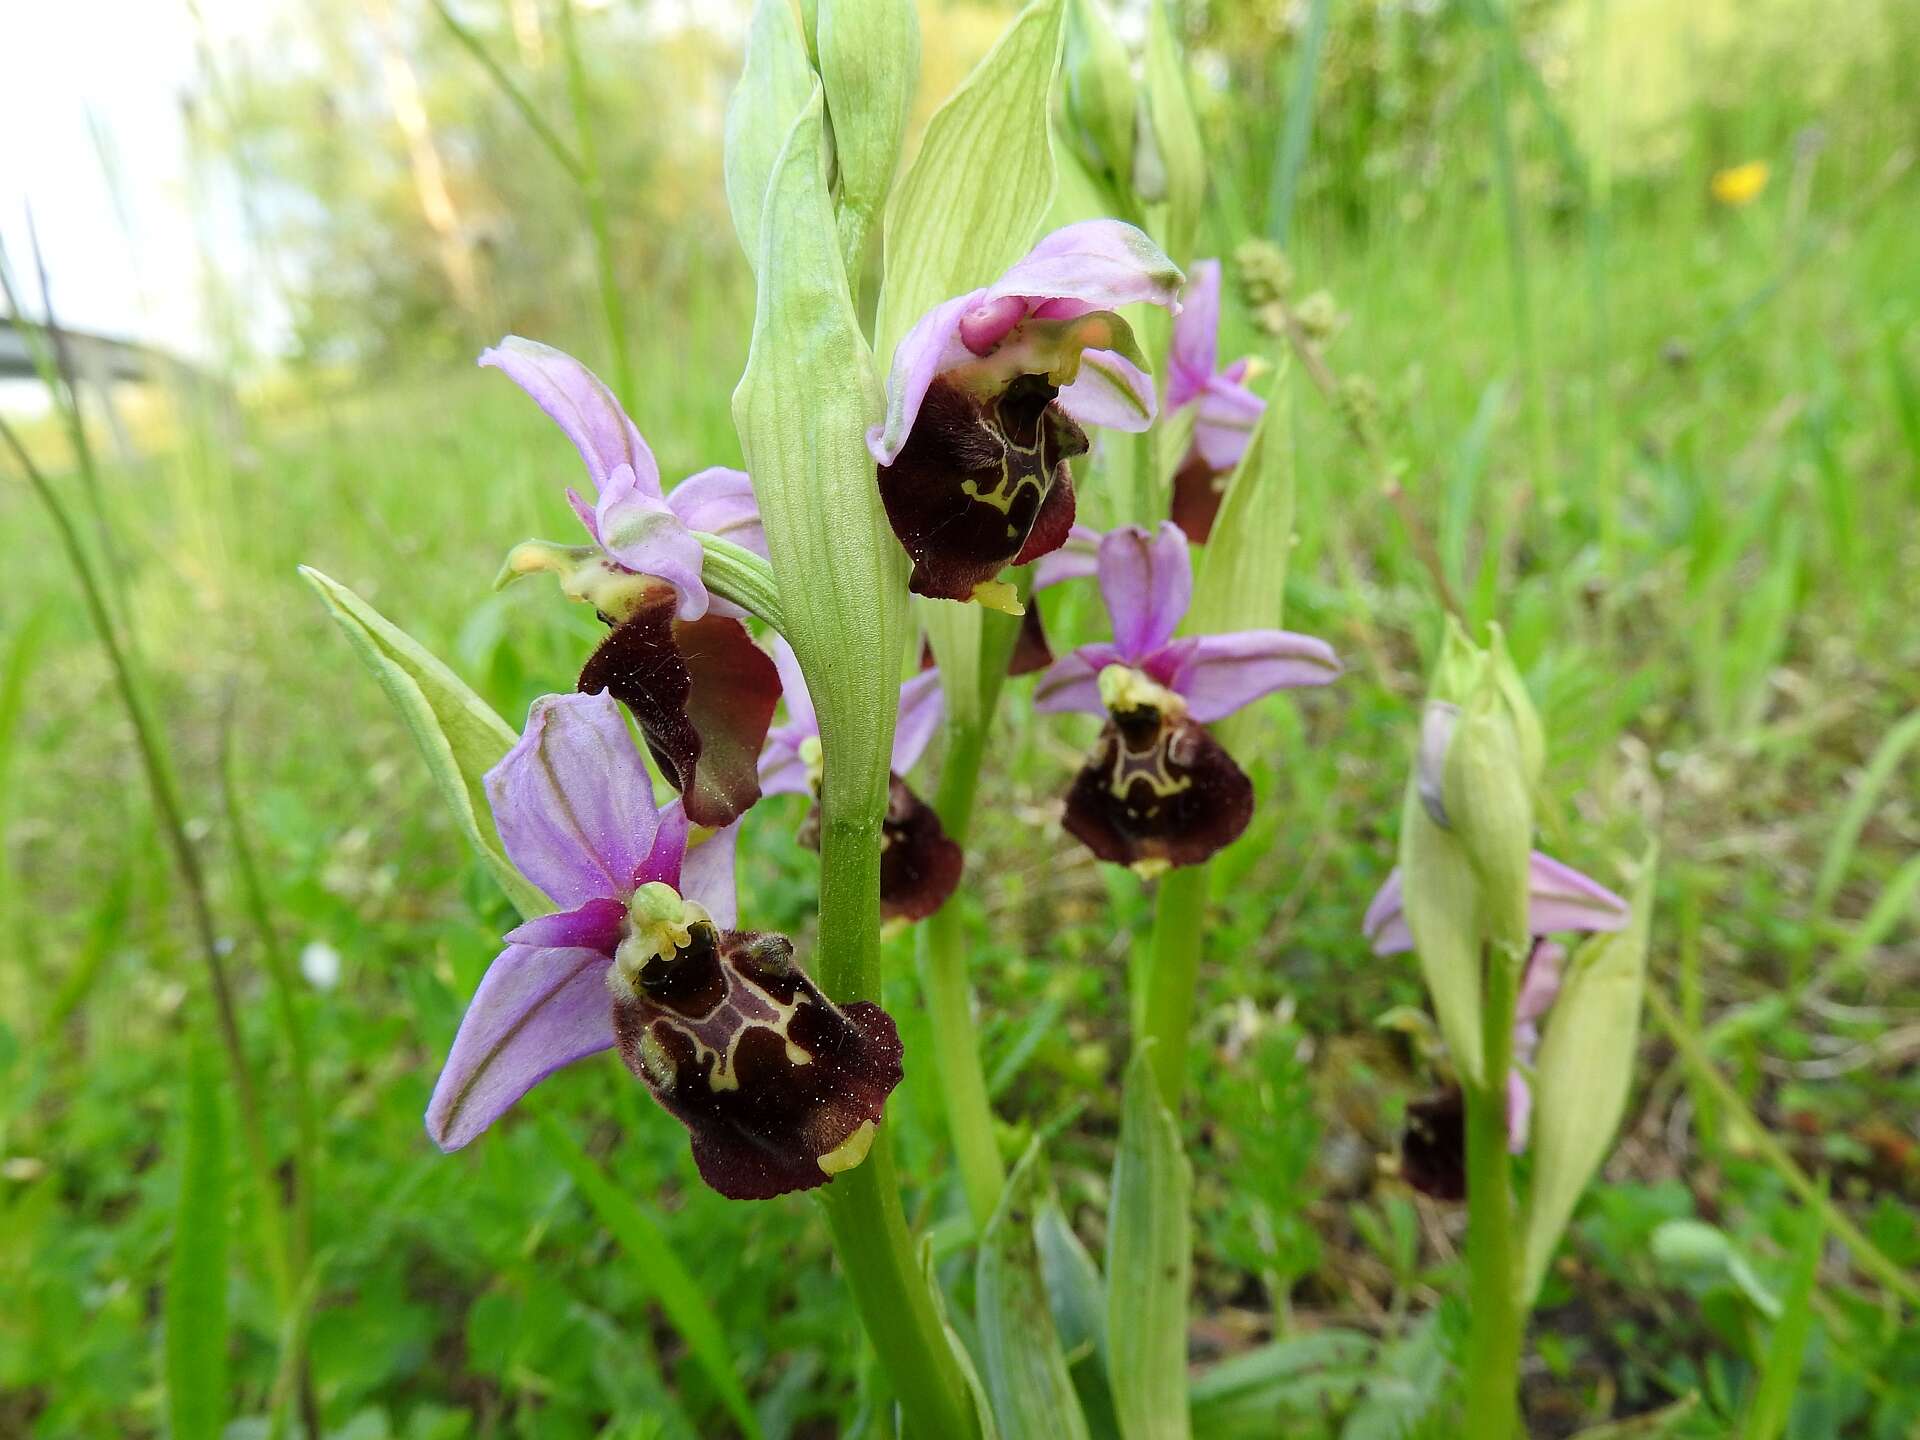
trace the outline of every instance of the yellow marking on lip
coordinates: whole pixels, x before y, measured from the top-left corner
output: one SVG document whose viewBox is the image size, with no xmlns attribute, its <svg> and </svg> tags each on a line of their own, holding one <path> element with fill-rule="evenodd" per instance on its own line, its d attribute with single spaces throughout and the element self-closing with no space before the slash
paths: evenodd
<svg viewBox="0 0 1920 1440">
<path fill-rule="evenodd" d="M 855 1168 L 867 1158 L 877 1129 L 873 1121 L 863 1121 L 839 1146 L 817 1158 L 817 1163 L 821 1171 L 831 1177 Z"/>
</svg>

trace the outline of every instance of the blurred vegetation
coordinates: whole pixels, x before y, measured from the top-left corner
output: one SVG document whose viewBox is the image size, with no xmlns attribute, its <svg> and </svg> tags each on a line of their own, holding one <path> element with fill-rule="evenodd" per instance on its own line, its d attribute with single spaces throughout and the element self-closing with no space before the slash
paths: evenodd
<svg viewBox="0 0 1920 1440">
<path fill-rule="evenodd" d="M 1444 1364 L 1457 1337 L 1458 1216 L 1414 1196 L 1389 1173 L 1401 1108 L 1429 1082 L 1416 1048 L 1379 1018 L 1421 998 L 1411 965 L 1367 955 L 1359 915 L 1391 861 L 1409 711 L 1437 627 L 1425 548 L 1470 606 L 1505 622 L 1553 737 L 1547 847 L 1606 879 L 1654 833 L 1666 856 L 1652 972 L 1768 1127 L 1896 1263 L 1920 1270 L 1920 769 L 1905 722 L 1920 706 L 1920 306 L 1913 5 L 1651 0 L 1349 0 L 1331 5 L 1288 248 L 1303 293 L 1326 288 L 1338 323 L 1328 356 L 1364 384 L 1400 469 L 1396 503 L 1309 386 L 1290 380 L 1301 511 L 1289 623 L 1337 643 L 1350 676 L 1310 705 L 1270 704 L 1255 830 L 1225 861 L 1202 983 L 1187 1143 L 1197 1174 L 1196 1362 L 1259 1354 L 1260 1343 L 1358 1335 L 1362 1346 L 1248 1412 L 1216 1381 L 1203 1435 L 1445 1435 Z M 504 548 L 528 534 L 567 536 L 572 457 L 536 411 L 470 358 L 509 328 L 604 362 L 591 240 L 575 189 L 498 87 L 427 4 L 290 6 L 270 42 L 240 53 L 210 42 L 192 116 L 205 161 L 236 176 L 291 326 L 287 356 L 246 358 L 239 428 L 183 423 L 176 444 L 106 474 L 116 585 L 189 796 L 280 1150 L 292 1145 L 282 1052 L 222 810 L 217 758 L 226 735 L 278 942 L 297 959 L 322 1117 L 311 1370 L 326 1433 L 348 1438 L 725 1436 L 724 1404 L 637 1282 L 535 1116 L 561 1124 L 659 1224 L 713 1301 L 769 1435 L 880 1435 L 879 1396 L 810 1204 L 729 1205 L 697 1184 L 681 1136 L 613 1063 L 573 1066 L 468 1153 L 434 1154 L 418 1119 L 439 1060 L 507 917 L 440 811 L 408 740 L 293 572 L 307 561 L 353 585 L 513 717 L 576 670 L 594 622 L 537 589 L 487 590 Z M 0 1436 L 163 1433 L 161 1306 L 186 1146 L 189 1037 L 209 1023 L 182 906 L 99 654 L 40 512 L 9 469 L 0 501 L 0 1331 Z M 1792 1275 L 1801 1209 L 1740 1122 L 1688 1078 L 1650 1023 L 1635 1111 L 1551 1278 L 1525 1373 L 1531 1434 L 1551 1437 L 1675 1405 L 1670 1434 L 1730 1434 Z M 1125 1042 L 1125 976 L 1145 899 L 1060 836 L 1056 800 L 1087 736 L 1013 706 L 970 860 L 988 1066 L 1010 1153 L 1042 1130 L 1068 1216 L 1097 1255 Z M 752 302 L 719 187 L 720 119 L 742 21 L 657 3 L 580 6 L 575 18 L 639 384 L 634 411 L 670 479 L 739 457 L 728 411 Z M 1316 3 L 1212 3 L 1183 9 L 1215 168 L 1209 254 L 1269 230 L 1282 123 Z M 1829 1245 L 1791 1437 L 1897 1437 L 1920 1426 L 1920 1325 Z M 555 8 L 536 0 L 471 0 L 455 11 L 561 135 L 576 125 Z M 240 1435 L 262 1435 L 280 1336 L 238 1179 L 229 1295 Z M 913 1064 L 891 1111 L 911 1203 L 944 1255 L 961 1210 L 929 1074 Z M 815 860 L 788 840 L 800 808 L 784 799 L 758 810 L 740 881 L 757 924 L 806 935 Z M 923 115 L 992 41 L 1001 9 L 927 5 Z M 394 100 L 394 60 L 412 75 L 454 222 L 436 229 Z M 897 942 L 887 994 L 912 1056 L 927 1051 L 907 943 Z M 1768 169 L 1745 204 L 1715 199 L 1714 175 L 1756 161 Z M 1096 627 L 1090 595 L 1048 609 L 1057 644 Z M 1496 120 L 1510 127 L 1519 246 L 1503 210 Z M 1281 354 L 1242 306 L 1223 351 Z M 1673 1221 L 1704 1221 L 1722 1240 L 1682 1251 Z"/>
</svg>

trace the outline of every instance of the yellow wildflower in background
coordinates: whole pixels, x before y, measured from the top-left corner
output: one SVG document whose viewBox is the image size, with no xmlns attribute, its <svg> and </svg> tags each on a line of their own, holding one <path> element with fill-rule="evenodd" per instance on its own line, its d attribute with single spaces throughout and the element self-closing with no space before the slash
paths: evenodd
<svg viewBox="0 0 1920 1440">
<path fill-rule="evenodd" d="M 1741 207 L 1750 203 L 1762 193 L 1770 177 L 1770 167 L 1765 161 L 1754 161 L 1717 171 L 1710 180 L 1710 191 L 1714 200 L 1721 204 L 1733 207 Z"/>
</svg>

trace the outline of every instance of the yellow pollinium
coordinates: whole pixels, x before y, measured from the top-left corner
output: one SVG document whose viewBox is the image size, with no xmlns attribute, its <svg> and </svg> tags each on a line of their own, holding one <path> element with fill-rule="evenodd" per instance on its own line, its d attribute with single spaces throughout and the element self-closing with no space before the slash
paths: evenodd
<svg viewBox="0 0 1920 1440">
<path fill-rule="evenodd" d="M 817 1159 L 817 1163 L 821 1171 L 831 1177 L 856 1168 L 868 1157 L 877 1129 L 875 1124 L 871 1120 L 862 1122 L 841 1144 Z"/>
</svg>

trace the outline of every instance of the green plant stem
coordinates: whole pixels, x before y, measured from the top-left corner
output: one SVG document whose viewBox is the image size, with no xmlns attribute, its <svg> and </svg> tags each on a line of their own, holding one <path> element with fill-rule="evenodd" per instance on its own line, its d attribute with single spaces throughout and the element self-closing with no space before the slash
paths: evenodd
<svg viewBox="0 0 1920 1440">
<path fill-rule="evenodd" d="M 950 901 L 920 926 L 918 964 L 933 1029 L 935 1063 L 968 1209 L 978 1233 L 983 1232 L 997 1207 L 1006 1177 L 994 1129 L 991 1105 L 984 1073 L 968 975 L 963 907 Z M 957 845 L 965 846 L 985 743 L 991 727 L 992 707 L 987 705 L 985 716 L 978 722 L 951 728 L 934 806 L 948 835 Z"/>
<path fill-rule="evenodd" d="M 158 724 L 150 714 L 76 526 L 60 498 L 10 427 L 0 420 L 0 433 L 50 516 L 79 583 L 88 615 L 105 652 L 117 691 L 130 722 L 156 814 L 186 891 L 196 939 L 206 968 L 220 1038 L 226 1054 L 257 1189 L 262 1249 L 279 1308 L 283 1315 L 292 1302 L 294 1289 L 276 1180 L 256 1085 L 241 1037 L 233 991 L 219 947 L 208 890 L 198 853 L 186 831 L 182 809 Z"/>
<path fill-rule="evenodd" d="M 559 8 L 562 38 L 566 56 L 569 93 L 576 124 L 579 169 L 576 177 L 583 197 L 593 244 L 603 317 L 609 340 L 616 392 L 625 408 L 634 408 L 635 394 L 625 302 L 616 275 L 604 187 L 591 116 L 590 98 L 577 39 L 572 0 L 563 0 Z"/>
<path fill-rule="evenodd" d="M 1507 1076 L 1511 1061 L 1511 1034 L 1516 996 L 1517 966 L 1496 951 L 1488 968 L 1483 1012 L 1484 1085 L 1464 1085 L 1467 1126 L 1468 1227 L 1467 1246 L 1470 1275 L 1470 1328 L 1467 1369 L 1467 1434 L 1478 1440 L 1507 1440 L 1514 1434 L 1523 1318 L 1516 1286 L 1515 1218 L 1512 1198 L 1507 1120 Z"/>
<path fill-rule="evenodd" d="M 1203 864 L 1174 869 L 1158 882 L 1142 1032 L 1137 1043 L 1155 1042 L 1150 1059 L 1163 1102 L 1177 1117 L 1186 1074 L 1186 1060 L 1209 887 L 1209 867 Z"/>
<path fill-rule="evenodd" d="M 970 1401 L 925 1275 L 917 1263 L 901 1206 L 887 1128 L 882 1127 L 865 1162 L 838 1177 L 819 1193 L 837 1250 L 868 1335 L 877 1351 L 916 1440 L 964 1440 L 976 1433 Z M 817 977 L 836 1002 L 878 1001 L 880 989 L 879 903 L 880 833 L 886 791 L 882 773 L 856 814 L 848 814 L 830 782 L 823 801 Z"/>
<path fill-rule="evenodd" d="M 1853 1253 L 1855 1261 L 1915 1311 L 1920 1311 L 1920 1284 L 1877 1246 L 1835 1206 L 1820 1183 L 1809 1177 L 1773 1136 L 1720 1071 L 1697 1034 L 1682 1020 L 1661 990 L 1650 984 L 1645 994 L 1649 1010 L 1676 1047 L 1687 1070 L 1715 1096 L 1724 1120 L 1738 1124 L 1746 1141 L 1804 1203 L 1818 1212 L 1829 1231 Z"/>
</svg>

